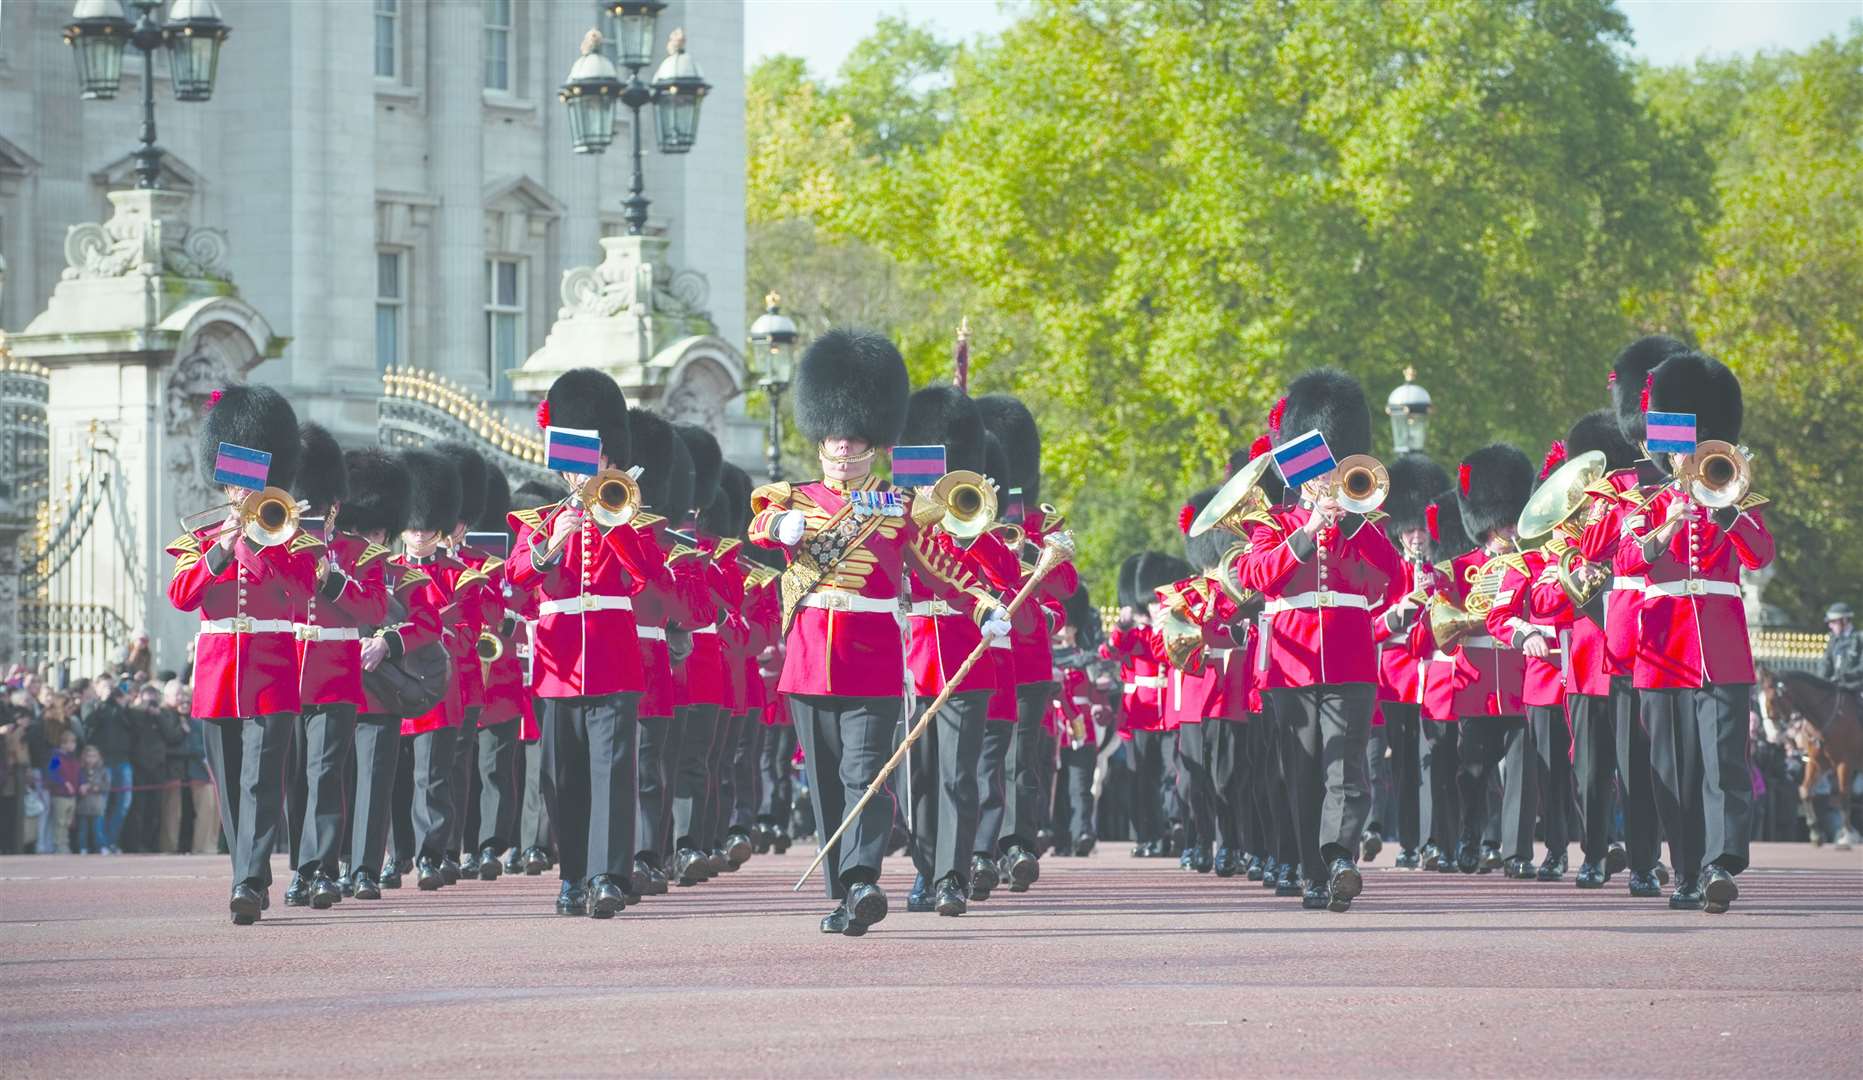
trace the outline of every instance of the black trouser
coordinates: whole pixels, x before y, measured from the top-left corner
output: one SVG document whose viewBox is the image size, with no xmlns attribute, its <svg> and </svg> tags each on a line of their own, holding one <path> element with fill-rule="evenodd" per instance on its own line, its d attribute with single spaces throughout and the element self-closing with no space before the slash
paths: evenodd
<svg viewBox="0 0 1863 1080">
<path fill-rule="evenodd" d="M 1573 766 L 1578 788 L 1580 819 L 1580 840 L 1584 861 L 1602 867 L 1609 850 L 1614 784 L 1618 769 L 1613 698 L 1607 696 L 1572 694 L 1566 699 L 1574 743 Z M 1627 818 L 1630 812 L 1627 801 L 1625 813 Z"/>
<path fill-rule="evenodd" d="M 1077 748 L 1063 745 L 1060 750 L 1057 790 L 1064 792 L 1064 798 L 1057 801 L 1063 814 L 1057 816 L 1054 827 L 1058 842 L 1065 838 L 1077 841 L 1084 836 L 1096 836 L 1095 803 L 1092 786 L 1097 763 L 1097 749 L 1090 741 Z"/>
<path fill-rule="evenodd" d="M 988 720 L 983 731 L 977 774 L 978 790 L 978 822 L 974 842 L 977 854 L 993 855 L 997 839 L 1002 833 L 1006 817 L 1007 795 L 1007 756 L 1016 736 L 1016 723 L 1002 720 Z"/>
<path fill-rule="evenodd" d="M 1005 759 L 1005 805 L 1001 831 L 997 836 L 982 836 L 982 845 L 985 850 L 1000 837 L 996 850 L 1006 853 L 1011 846 L 1020 846 L 1033 852 L 1035 835 L 1043 825 L 1048 789 L 1043 783 L 1043 758 L 1053 754 L 1043 726 L 1046 711 L 1057 687 L 1054 681 L 1021 684 L 1016 689 L 1017 717 Z"/>
<path fill-rule="evenodd" d="M 1168 834 L 1172 825 L 1184 825 L 1188 835 L 1190 823 L 1187 819 L 1187 809 L 1178 792 L 1178 778 L 1177 759 L 1179 738 L 1177 729 L 1162 731 L 1160 741 L 1161 775 L 1157 797 L 1161 811 L 1161 816 Z"/>
<path fill-rule="evenodd" d="M 1247 841 L 1250 853 L 1278 860 L 1284 855 L 1290 860 L 1297 857 L 1297 842 L 1293 837 L 1284 783 L 1281 779 L 1280 760 L 1280 742 L 1270 699 L 1263 698 L 1261 712 L 1250 721 L 1246 735 L 1250 770 L 1247 797 L 1250 809 L 1250 826 Z"/>
<path fill-rule="evenodd" d="M 1388 724 L 1374 724 L 1368 731 L 1366 746 L 1366 781 L 1371 800 L 1366 825 L 1366 832 L 1378 834 L 1382 838 L 1390 836 L 1396 821 L 1395 792 L 1391 765 L 1387 753 L 1389 749 L 1389 730 Z"/>
<path fill-rule="evenodd" d="M 352 703 L 314 705 L 297 717 L 287 792 L 288 841 L 291 867 L 301 875 L 336 877 L 341 854 L 349 758 L 352 752 L 357 710 Z"/>
<path fill-rule="evenodd" d="M 978 788 L 976 772 L 981 753 L 988 701 L 993 691 L 985 690 L 952 695 L 909 752 L 913 839 L 909 848 L 916 870 L 928 885 L 953 876 L 960 888 L 967 887 L 969 860 L 976 847 Z M 912 722 L 917 723 L 930 699 L 920 701 Z"/>
<path fill-rule="evenodd" d="M 378 876 L 383 868 L 383 856 L 392 814 L 392 800 L 397 768 L 397 759 L 403 741 L 400 735 L 400 718 L 385 714 L 363 714 L 357 717 L 354 732 L 355 777 L 348 843 L 348 860 L 352 871 L 365 871 Z"/>
<path fill-rule="evenodd" d="M 1390 773 L 1394 794 L 1397 836 L 1401 850 L 1414 851 L 1424 842 L 1421 826 L 1420 707 L 1417 703 L 1383 702 L 1381 708 L 1385 721 L 1385 741 L 1390 750 Z"/>
<path fill-rule="evenodd" d="M 791 814 L 793 795 L 793 782 L 791 768 L 796 742 L 794 727 L 788 724 L 769 725 L 764 733 L 759 752 L 761 779 L 757 812 L 758 820 L 767 825 L 787 829 Z"/>
<path fill-rule="evenodd" d="M 1538 812 L 1541 836 L 1550 859 L 1564 856 L 1570 841 L 1567 812 L 1572 784 L 1572 740 L 1563 705 L 1528 706 L 1528 721 L 1531 726 L 1534 755 L 1532 762 L 1538 795 Z"/>
<path fill-rule="evenodd" d="M 1133 766 L 1133 778 L 1130 807 L 1135 841 L 1142 843 L 1164 840 L 1167 830 L 1163 817 L 1162 788 L 1165 776 L 1165 732 L 1157 730 L 1134 730 L 1129 745 Z"/>
<path fill-rule="evenodd" d="M 207 735 L 208 766 L 214 782 L 222 828 L 231 858 L 234 886 L 243 883 L 264 892 L 271 884 L 271 856 L 277 845 L 282 814 L 284 766 L 290 754 L 294 717 L 287 712 L 257 717 L 212 720 Z"/>
<path fill-rule="evenodd" d="M 803 750 L 818 834 L 824 844 L 878 775 L 895 744 L 895 733 L 903 711 L 902 697 L 860 697 L 790 694 L 786 701 Z M 840 900 L 853 885 L 877 882 L 895 811 L 890 790 L 876 793 L 849 826 L 825 861 L 824 879 L 828 896 Z"/>
<path fill-rule="evenodd" d="M 1615 723 L 1616 755 L 1627 852 L 1632 871 L 1651 872 L 1659 859 L 1658 818 L 1649 734 L 1639 714 L 1639 697 L 1629 676 L 1612 678 L 1610 699 Z"/>
<path fill-rule="evenodd" d="M 517 762 L 517 741 L 521 721 L 515 719 L 480 729 L 476 732 L 478 773 L 477 830 L 474 834 L 475 850 L 491 849 L 495 854 L 515 844 L 520 796 L 519 787 L 521 780 Z"/>
<path fill-rule="evenodd" d="M 730 739 L 727 745 L 725 776 L 730 782 L 728 798 L 724 800 L 723 821 L 726 833 L 747 833 L 755 818 L 758 801 L 757 785 L 759 744 L 763 726 L 750 712 L 740 712 L 731 719 Z"/>
<path fill-rule="evenodd" d="M 707 818 L 713 778 L 712 766 L 713 752 L 718 740 L 718 706 L 711 704 L 693 704 L 679 708 L 678 727 L 681 733 L 673 780 L 672 819 L 673 840 L 672 849 L 709 850 L 711 846 L 707 832 Z"/>
<path fill-rule="evenodd" d="M 1245 834 L 1243 823 L 1247 813 L 1244 779 L 1248 770 L 1248 723 L 1208 717 L 1202 723 L 1212 794 L 1212 810 L 1215 845 L 1238 854 L 1245 850 Z"/>
<path fill-rule="evenodd" d="M 457 804 L 453 788 L 455 747 L 462 734 L 459 727 L 445 727 L 406 737 L 412 747 L 410 816 L 414 842 L 412 854 L 439 860 L 445 858 L 447 846 L 454 834 L 453 812 Z"/>
<path fill-rule="evenodd" d="M 541 741 L 522 742 L 523 774 L 523 799 L 517 845 L 524 849 L 555 850 L 549 806 L 554 800 L 550 776 L 543 767 L 543 750 Z M 541 700 L 533 704 L 541 712 Z"/>
<path fill-rule="evenodd" d="M 720 707 L 716 714 L 706 765 L 706 785 L 698 847 L 708 851 L 721 849 L 726 817 L 727 766 L 726 761 L 729 750 L 732 717 Z"/>
<path fill-rule="evenodd" d="M 1671 856 L 1678 878 L 1693 878 L 1712 865 L 1737 875 L 1747 868 L 1753 795 L 1747 754 L 1751 684 L 1712 684 L 1696 689 L 1641 690 L 1642 714 L 1649 733 L 1657 802 L 1679 826 L 1668 833 Z"/>
<path fill-rule="evenodd" d="M 1453 854 L 1457 842 L 1464 837 L 1461 827 L 1459 736 L 1459 723 L 1420 720 L 1418 737 L 1421 747 L 1418 753 L 1419 834 L 1426 843 L 1435 844 L 1446 853 Z M 1468 839 L 1473 840 L 1473 815 Z"/>
<path fill-rule="evenodd" d="M 673 717 L 641 717 L 638 722 L 638 822 L 635 841 L 637 856 L 657 866 L 666 854 L 670 841 L 673 780 L 672 767 L 677 758 L 681 731 Z"/>
<path fill-rule="evenodd" d="M 579 885 L 609 875 L 625 891 L 630 880 L 636 831 L 636 712 L 640 693 L 618 693 L 598 696 L 541 699 L 544 767 L 551 778 L 555 802 L 551 814 L 559 836 L 558 864 L 561 880 Z"/>
<path fill-rule="evenodd" d="M 1531 858 L 1533 851 L 1533 826 L 1537 795 L 1531 733 L 1524 717 L 1478 716 L 1461 720 L 1458 781 L 1460 787 L 1463 839 L 1473 842 L 1487 824 L 1491 809 L 1491 783 L 1505 761 L 1505 777 L 1499 809 L 1499 846 L 1503 858 Z"/>
<path fill-rule="evenodd" d="M 1211 845 L 1215 836 L 1215 792 L 1211 769 L 1211 738 L 1206 729 L 1207 725 L 1215 725 L 1223 722 L 1200 720 L 1181 724 L 1176 733 L 1177 797 L 1184 819 L 1196 844 Z"/>
<path fill-rule="evenodd" d="M 447 832 L 445 848 L 446 855 L 457 860 L 461 853 L 463 844 L 471 838 L 467 831 L 469 806 L 475 771 L 474 762 L 476 755 L 478 718 L 482 711 L 482 706 L 469 706 L 464 709 L 464 720 L 454 739 L 449 773 Z"/>
<path fill-rule="evenodd" d="M 1365 778 L 1365 749 L 1375 697 L 1374 685 L 1356 683 L 1270 690 L 1285 745 L 1284 762 L 1289 798 L 1299 843 L 1303 876 L 1310 882 L 1324 882 L 1334 859 L 1355 859 L 1369 810 L 1370 794 Z"/>
</svg>

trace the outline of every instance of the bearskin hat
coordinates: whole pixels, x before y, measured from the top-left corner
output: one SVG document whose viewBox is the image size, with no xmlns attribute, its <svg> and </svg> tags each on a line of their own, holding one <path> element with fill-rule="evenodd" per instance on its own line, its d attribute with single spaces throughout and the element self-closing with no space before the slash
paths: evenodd
<svg viewBox="0 0 1863 1080">
<path fill-rule="evenodd" d="M 1719 440 L 1733 443 L 1738 441 L 1743 423 L 1743 395 L 1738 377 L 1722 363 L 1698 352 L 1689 351 L 1672 354 L 1655 371 L 1649 397 L 1650 411 L 1695 414 L 1698 441 Z"/>
<path fill-rule="evenodd" d="M 1102 622 L 1099 611 L 1092 603 L 1087 585 L 1082 584 L 1062 601 L 1066 622 L 1076 630 L 1076 645 L 1082 648 L 1093 649 L 1103 638 Z"/>
<path fill-rule="evenodd" d="M 1389 492 L 1381 508 L 1389 516 L 1386 523 L 1387 533 L 1394 538 L 1406 531 L 1425 527 L 1425 508 L 1434 494 L 1449 485 L 1449 478 L 1445 469 L 1421 452 L 1409 452 L 1396 457 L 1387 467 L 1390 484 Z"/>
<path fill-rule="evenodd" d="M 224 486 L 214 479 L 219 443 L 227 443 L 272 454 L 266 484 L 290 490 L 296 479 L 300 450 L 299 422 L 289 401 L 270 386 L 244 383 L 215 392 L 200 428 L 197 458 L 201 477 L 214 491 Z"/>
<path fill-rule="evenodd" d="M 689 474 L 691 460 L 686 452 L 684 440 L 678 436 L 669 422 L 657 414 L 644 410 L 635 410 L 630 416 L 633 465 L 642 469 L 638 479 L 643 505 L 653 513 L 677 520 L 672 502 L 673 488 L 676 482 L 674 473 L 681 466 L 674 461 L 677 455 Z"/>
<path fill-rule="evenodd" d="M 348 496 L 341 509 L 340 523 L 343 528 L 357 534 L 369 534 L 380 530 L 390 541 L 406 529 L 412 494 L 412 479 L 397 456 L 376 446 L 347 451 L 343 456 Z"/>
<path fill-rule="evenodd" d="M 400 451 L 400 460 L 413 482 L 407 528 L 426 531 L 451 532 L 461 519 L 462 481 L 460 472 L 451 459 L 433 450 L 410 448 Z"/>
<path fill-rule="evenodd" d="M 1247 448 L 1235 451 L 1230 455 L 1226 475 L 1231 477 L 1257 457 L 1272 450 L 1272 437 L 1263 433 Z M 1277 468 L 1268 467 L 1263 474 L 1259 486 L 1271 505 L 1280 505 L 1286 494 L 1286 485 Z"/>
<path fill-rule="evenodd" d="M 984 426 L 1000 440 L 1007 454 L 1010 476 L 1006 481 L 1007 487 L 1020 488 L 1023 502 L 1031 511 L 1040 504 L 1041 473 L 1041 439 L 1038 427 L 1032 414 L 1020 400 L 1009 394 L 989 394 L 977 399 L 977 406 Z"/>
<path fill-rule="evenodd" d="M 347 471 L 343 452 L 333 436 L 321 424 L 306 422 L 300 426 L 297 475 L 290 494 L 307 503 L 312 514 L 327 513 L 332 504 L 341 503 L 348 497 Z"/>
<path fill-rule="evenodd" d="M 984 438 L 984 473 L 994 484 L 997 490 L 999 503 L 999 511 L 1006 510 L 1009 489 L 1012 485 L 1011 476 L 1011 468 L 1007 453 L 1001 441 L 995 434 L 986 431 Z"/>
<path fill-rule="evenodd" d="M 799 432 L 814 445 L 835 437 L 855 438 L 879 448 L 897 445 L 905 422 L 910 391 L 909 377 L 898 349 L 883 334 L 834 328 L 812 342 L 800 360 L 794 377 L 794 418 Z"/>
<path fill-rule="evenodd" d="M 1370 412 L 1362 387 L 1354 377 L 1336 368 L 1321 368 L 1306 372 L 1289 384 L 1277 444 L 1294 439 L 1310 430 L 1322 432 L 1335 459 L 1371 452 L 1371 427 Z"/>
<path fill-rule="evenodd" d="M 488 462 L 486 466 L 486 478 L 484 502 L 481 512 L 471 525 L 477 531 L 496 532 L 507 531 L 507 518 L 512 508 L 512 496 L 507 477 L 499 467 Z"/>
<path fill-rule="evenodd" d="M 1425 525 L 1430 537 L 1428 558 L 1433 562 L 1440 562 L 1457 557 L 1476 548 L 1464 529 L 1458 503 L 1458 493 L 1456 487 L 1448 487 L 1427 502 L 1424 509 Z"/>
<path fill-rule="evenodd" d="M 1144 553 L 1135 553 L 1127 556 L 1121 563 L 1117 577 L 1116 598 L 1118 606 L 1122 608 L 1129 607 L 1137 608 L 1141 606 L 1138 599 L 1136 580 L 1136 572 Z"/>
<path fill-rule="evenodd" d="M 685 444 L 693 470 L 693 485 L 692 504 L 701 511 L 710 504 L 718 492 L 724 462 L 721 448 L 711 433 L 695 425 L 675 422 L 672 427 Z"/>
<path fill-rule="evenodd" d="M 1536 484 L 1536 470 L 1524 452 L 1509 444 L 1495 443 L 1472 452 L 1461 464 L 1458 481 L 1458 500 L 1462 525 L 1468 536 L 1481 544 L 1495 529 L 1516 523 Z"/>
<path fill-rule="evenodd" d="M 1607 471 L 1613 472 L 1633 466 L 1640 455 L 1638 450 L 1625 440 L 1612 409 L 1598 409 L 1579 418 L 1565 436 L 1564 445 L 1568 459 L 1595 450 L 1605 454 Z"/>
<path fill-rule="evenodd" d="M 560 485 L 554 486 L 539 480 L 525 480 L 511 494 L 512 506 L 527 509 L 547 506 L 562 500 L 564 492 Z"/>
<path fill-rule="evenodd" d="M 1614 360 L 1610 376 L 1610 391 L 1617 424 L 1624 439 L 1634 447 L 1640 447 L 1646 438 L 1644 391 L 1654 370 L 1670 355 L 1689 350 L 1685 343 L 1666 335 L 1656 334 L 1643 337 L 1625 347 Z"/>
<path fill-rule="evenodd" d="M 728 495 L 731 527 L 728 535 L 740 537 L 746 534 L 753 515 L 750 509 L 750 496 L 755 485 L 747 472 L 737 465 L 726 462 L 720 488 Z"/>
<path fill-rule="evenodd" d="M 1155 602 L 1154 590 L 1192 576 L 1195 572 L 1188 562 L 1175 556 L 1159 552 L 1147 552 L 1140 560 L 1135 571 L 1134 583 L 1137 596 L 1142 603 Z"/>
<path fill-rule="evenodd" d="M 1215 487 L 1208 487 L 1192 494 L 1180 512 L 1180 527 L 1185 534 L 1185 555 L 1191 565 L 1200 570 L 1210 570 L 1220 563 L 1224 554 L 1238 541 L 1227 529 L 1215 528 L 1195 537 L 1188 535 L 1189 525 L 1204 509 L 1219 489 Z"/>
<path fill-rule="evenodd" d="M 946 449 L 946 469 L 985 472 L 984 424 L 977 404 L 955 385 L 936 384 L 916 390 L 909 398 L 905 424 L 899 445 L 943 445 Z"/>
<path fill-rule="evenodd" d="M 607 373 L 591 368 L 577 368 L 563 372 L 552 384 L 538 413 L 538 425 L 597 431 L 603 453 L 615 467 L 625 468 L 632 464 L 631 428 L 628 404 L 620 386 Z"/>
<path fill-rule="evenodd" d="M 471 525 L 483 516 L 485 504 L 487 463 L 477 450 L 462 442 L 446 441 L 432 447 L 433 451 L 451 461 L 461 476 L 461 494 L 459 519 Z"/>
</svg>

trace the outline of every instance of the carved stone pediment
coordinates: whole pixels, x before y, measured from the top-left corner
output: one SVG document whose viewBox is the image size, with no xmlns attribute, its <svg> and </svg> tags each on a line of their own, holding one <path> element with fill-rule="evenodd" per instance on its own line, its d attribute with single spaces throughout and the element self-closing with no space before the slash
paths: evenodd
<svg viewBox="0 0 1863 1080">
<path fill-rule="evenodd" d="M 105 223 L 90 222 L 68 227 L 65 250 L 68 265 L 62 274 L 62 281 L 121 277 L 134 274 L 149 277 L 165 275 L 212 281 L 230 281 L 226 272 L 227 239 L 224 230 L 189 225 L 178 214 L 189 198 L 186 194 L 156 190 L 134 190 L 109 193 L 116 213 Z"/>
</svg>

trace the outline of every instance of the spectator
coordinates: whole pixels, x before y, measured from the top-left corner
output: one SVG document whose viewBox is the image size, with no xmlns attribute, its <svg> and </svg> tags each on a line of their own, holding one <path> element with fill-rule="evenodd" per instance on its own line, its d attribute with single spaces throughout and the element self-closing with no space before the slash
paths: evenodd
<svg viewBox="0 0 1863 1080">
<path fill-rule="evenodd" d="M 161 811 L 158 850 L 165 853 L 191 850 L 195 853 L 212 853 L 215 837 L 209 828 L 217 825 L 217 810 L 205 761 L 206 748 L 202 724 L 189 716 L 191 700 L 190 688 L 173 678 L 165 685 L 160 716 L 167 752 L 167 784 L 161 792 Z M 181 846 L 184 799 L 192 802 L 194 818 L 193 842 L 186 849 Z"/>
<path fill-rule="evenodd" d="M 52 809 L 51 838 L 53 852 L 63 854 L 72 852 L 72 834 L 80 792 L 81 776 L 77 735 L 67 730 L 63 735 L 58 750 L 52 758 L 46 774 Z"/>
<path fill-rule="evenodd" d="M 134 703 L 124 710 L 132 733 L 131 755 L 135 789 L 145 793 L 144 798 L 136 799 L 116 842 L 117 848 L 139 852 L 157 851 L 161 812 L 160 798 L 169 781 L 168 756 L 169 748 L 161 716 L 161 691 L 151 685 L 137 689 Z"/>
<path fill-rule="evenodd" d="M 109 804 L 112 776 L 98 747 L 94 745 L 85 745 L 80 758 L 77 815 L 77 823 L 80 851 L 84 853 L 102 853 L 110 850 L 105 837 L 106 812 Z"/>
<path fill-rule="evenodd" d="M 1863 637 L 1854 628 L 1854 613 L 1849 603 L 1839 602 L 1831 605 L 1826 614 L 1826 622 L 1831 634 L 1819 672 L 1822 677 L 1854 693 L 1863 694 Z"/>
<path fill-rule="evenodd" d="M 48 797 L 40 770 L 28 767 L 25 772 L 26 780 L 21 802 L 21 821 L 18 835 L 20 849 L 29 853 L 41 853 L 44 849 L 40 846 L 49 807 Z"/>
<path fill-rule="evenodd" d="M 135 735 L 118 685 L 107 672 L 91 683 L 92 698 L 87 712 L 83 713 L 84 728 L 81 734 L 86 743 L 96 747 L 109 774 L 109 783 L 103 790 L 107 793 L 109 806 L 103 827 L 104 846 L 113 851 L 120 850 L 121 831 L 133 801 L 134 769 L 132 758 Z"/>
<path fill-rule="evenodd" d="M 25 735 L 32 714 L 24 707 L 24 690 L 14 690 L 0 706 L 0 853 L 17 853 L 22 826 L 22 805 L 29 768 L 29 755 Z"/>
<path fill-rule="evenodd" d="M 152 660 L 149 636 L 146 631 L 139 628 L 135 631 L 122 656 L 117 662 L 115 674 L 137 681 L 136 676 L 141 675 L 140 681 L 147 681 L 151 674 Z"/>
</svg>

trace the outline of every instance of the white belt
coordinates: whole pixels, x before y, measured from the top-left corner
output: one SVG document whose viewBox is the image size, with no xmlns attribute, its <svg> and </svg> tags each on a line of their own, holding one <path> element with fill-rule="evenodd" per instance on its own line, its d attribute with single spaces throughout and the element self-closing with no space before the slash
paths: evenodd
<svg viewBox="0 0 1863 1080">
<path fill-rule="evenodd" d="M 1453 664 L 1457 661 L 1455 657 L 1438 649 L 1431 658 L 1432 662 Z"/>
<path fill-rule="evenodd" d="M 1227 647 L 1219 648 L 1209 647 L 1205 649 L 1205 656 L 1212 659 L 1226 660 L 1234 650 L 1233 647 Z"/>
<path fill-rule="evenodd" d="M 352 627 L 327 627 L 311 624 L 295 624 L 295 631 L 300 640 L 309 642 L 328 641 L 354 641 L 360 638 L 359 629 Z"/>
<path fill-rule="evenodd" d="M 1642 591 L 1648 584 L 1647 578 L 1639 576 L 1617 576 L 1612 579 L 1612 591 Z"/>
<path fill-rule="evenodd" d="M 1369 610 L 1370 600 L 1362 595 L 1328 590 L 1306 592 L 1268 601 L 1264 607 L 1267 614 L 1276 614 L 1287 611 L 1337 607 L 1345 607 Z"/>
<path fill-rule="evenodd" d="M 689 631 L 693 635 L 716 635 L 718 631 L 716 626 L 700 626 Z"/>
<path fill-rule="evenodd" d="M 1141 688 L 1154 689 L 1162 689 L 1165 684 L 1165 678 L 1161 675 L 1136 677 L 1133 681 L 1122 684 L 1124 692 L 1131 693 Z"/>
<path fill-rule="evenodd" d="M 667 637 L 666 629 L 659 627 L 647 627 L 637 626 L 636 630 L 638 639 L 649 641 L 665 641 Z"/>
<path fill-rule="evenodd" d="M 944 600 L 914 601 L 910 606 L 908 614 L 915 617 L 950 616 L 960 614 L 951 604 Z"/>
<path fill-rule="evenodd" d="M 523 613 L 507 608 L 503 611 L 505 617 L 521 623 L 526 620 Z"/>
<path fill-rule="evenodd" d="M 1646 595 L 1685 596 L 1715 595 L 1737 597 L 1741 596 L 1740 587 L 1735 583 L 1692 578 L 1686 580 L 1663 582 L 1652 582 L 1642 587 Z"/>
<path fill-rule="evenodd" d="M 632 610 L 633 606 L 630 597 L 598 594 L 591 594 L 559 599 L 544 600 L 539 606 L 539 615 L 544 616 L 556 614 L 575 614 L 603 610 Z"/>
<path fill-rule="evenodd" d="M 296 633 L 296 625 L 292 620 L 277 619 L 254 619 L 245 617 L 202 620 L 199 630 L 200 634 L 219 634 Z"/>
<path fill-rule="evenodd" d="M 898 598 L 876 598 L 864 596 L 843 590 L 825 590 L 808 594 L 801 599 L 800 606 L 818 608 L 836 611 L 851 611 L 892 614 L 898 615 L 900 607 Z"/>
<path fill-rule="evenodd" d="M 1008 637 L 997 636 L 989 638 L 989 647 L 995 649 L 1008 649 L 1012 647 L 1012 643 Z"/>
</svg>

